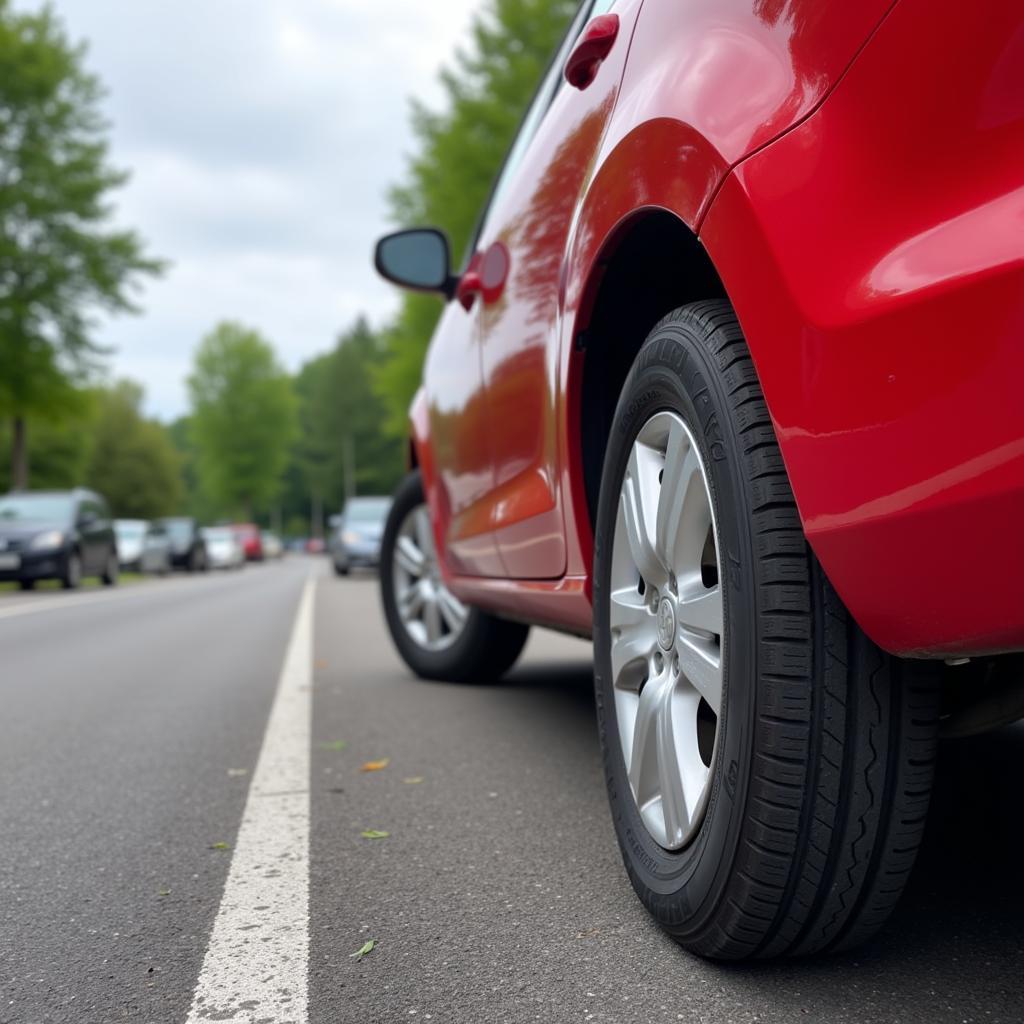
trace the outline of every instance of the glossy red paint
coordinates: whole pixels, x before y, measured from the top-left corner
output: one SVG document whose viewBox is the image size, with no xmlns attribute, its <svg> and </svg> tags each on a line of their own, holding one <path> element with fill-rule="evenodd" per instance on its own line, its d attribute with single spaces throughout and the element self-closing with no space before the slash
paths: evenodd
<svg viewBox="0 0 1024 1024">
<path fill-rule="evenodd" d="M 468 311 L 450 302 L 432 344 L 414 417 L 414 437 L 450 582 L 461 597 L 506 614 L 584 632 L 590 627 L 591 535 L 581 471 L 581 379 L 585 355 L 575 344 L 601 292 L 604 266 L 640 218 L 651 210 L 668 211 L 701 239 L 743 323 L 775 423 L 809 539 L 850 609 L 877 643 L 897 653 L 947 654 L 1024 648 L 1024 403 L 1018 395 L 1024 362 L 1024 21 L 1017 0 L 992 0 L 983 18 L 967 19 L 951 0 L 873 0 L 827 5 L 814 0 L 627 0 L 620 0 L 618 37 L 585 90 L 559 89 L 499 183 L 467 271 L 478 276 L 482 298 Z"/>
<path fill-rule="evenodd" d="M 1017 3 L 989 4 L 984 19 L 963 19 L 922 0 L 902 0 L 827 104 L 801 127 L 739 166 L 712 207 L 702 233 L 744 325 L 771 410 L 808 537 L 833 582 L 864 629 L 881 645 L 897 653 L 995 651 L 1024 646 L 1024 221 L 1024 20 Z"/>
</svg>

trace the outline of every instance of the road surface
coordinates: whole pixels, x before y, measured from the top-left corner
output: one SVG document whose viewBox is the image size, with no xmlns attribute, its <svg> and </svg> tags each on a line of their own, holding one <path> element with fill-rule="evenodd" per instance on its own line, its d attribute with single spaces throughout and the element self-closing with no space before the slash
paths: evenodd
<svg viewBox="0 0 1024 1024">
<path fill-rule="evenodd" d="M 587 645 L 538 631 L 519 667 L 503 684 L 482 687 L 429 684 L 410 679 L 387 642 L 372 577 L 335 580 L 318 560 L 295 558 L 233 574 L 156 581 L 113 591 L 0 595 L 0 1020 L 2 1024 L 239 1021 L 387 1024 L 394 1022 L 793 1022 L 1016 1022 L 1024 1019 L 1024 882 L 1020 782 L 1024 729 L 944 745 L 929 833 L 910 890 L 884 935 L 856 954 L 790 963 L 725 968 L 693 959 L 656 931 L 633 896 L 619 860 L 605 801 L 594 728 Z M 372 939 L 376 947 L 361 959 L 349 956 Z"/>
</svg>

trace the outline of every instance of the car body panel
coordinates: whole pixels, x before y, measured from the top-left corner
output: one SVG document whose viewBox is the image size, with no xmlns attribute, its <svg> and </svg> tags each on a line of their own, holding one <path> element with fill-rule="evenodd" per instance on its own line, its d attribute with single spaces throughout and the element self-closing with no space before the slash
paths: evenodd
<svg viewBox="0 0 1024 1024">
<path fill-rule="evenodd" d="M 478 271 L 493 244 L 504 243 L 511 264 L 504 288 L 474 307 L 483 324 L 479 341 L 463 308 L 450 302 L 427 358 L 424 391 L 413 408 L 413 437 L 448 581 L 460 598 L 514 617 L 584 631 L 589 628 L 592 540 L 577 447 L 583 334 L 607 257 L 638 215 L 669 210 L 702 241 L 743 324 L 765 391 L 809 539 L 850 610 L 875 641 L 893 653 L 941 656 L 1024 647 L 1024 541 L 1018 524 L 1024 496 L 1024 405 L 1014 393 L 1024 358 L 1021 246 L 1024 119 L 1024 31 L 1018 3 L 1002 0 L 986 5 L 986 17 L 962 18 L 949 0 L 824 5 L 807 0 L 645 0 L 626 62 L 580 183 L 572 166 L 555 221 L 571 208 L 568 232 L 546 238 L 544 217 L 523 229 L 541 194 L 536 173 L 520 182 L 519 220 L 509 214 L 505 236 L 484 237 L 471 269 Z M 571 148 L 578 116 L 602 92 L 557 97 L 524 165 L 543 172 L 561 143 Z M 999 541 L 996 555 L 985 555 L 984 539 Z"/>
<path fill-rule="evenodd" d="M 853 615 L 876 642 L 895 653 L 978 653 L 1024 646 L 1024 404 L 1019 393 L 1024 361 L 1024 28 L 1018 4 L 986 4 L 987 18 L 959 18 L 920 0 L 902 0 L 831 99 L 802 126 L 736 168 L 708 215 L 702 235 L 741 319 L 764 388 L 809 540 Z"/>
</svg>

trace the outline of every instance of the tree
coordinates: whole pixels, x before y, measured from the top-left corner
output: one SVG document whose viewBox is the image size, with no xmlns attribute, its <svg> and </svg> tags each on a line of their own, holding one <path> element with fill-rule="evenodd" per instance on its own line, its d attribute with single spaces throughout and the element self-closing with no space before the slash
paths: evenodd
<svg viewBox="0 0 1024 1024">
<path fill-rule="evenodd" d="M 473 20 L 470 49 L 457 51 L 454 67 L 441 73 L 447 108 L 435 112 L 414 100 L 411 125 L 419 148 L 409 165 L 406 180 L 389 193 L 394 220 L 401 225 L 437 225 L 448 232 L 456 259 L 469 244 L 476 220 L 529 102 L 554 51 L 578 5 L 576 0 L 491 0 L 485 10 Z M 420 379 L 423 357 L 442 307 L 435 298 L 410 293 L 404 297 L 400 313 L 386 333 L 387 356 L 375 376 L 376 386 L 387 403 L 389 431 L 405 436 L 407 407 Z"/>
<path fill-rule="evenodd" d="M 90 313 L 99 308 L 111 312 L 135 310 L 129 294 L 139 274 L 159 272 L 161 263 L 143 256 L 141 242 L 134 232 L 110 228 L 109 193 L 127 178 L 108 164 L 106 125 L 98 108 L 103 95 L 98 79 L 84 69 L 85 47 L 71 44 L 49 6 L 36 13 L 15 12 L 9 0 L 0 0 L 0 413 L 11 421 L 11 474 L 14 487 L 28 486 L 27 417 L 51 418 L 61 410 L 72 391 L 72 384 L 92 369 L 102 351 L 90 336 Z"/>
<path fill-rule="evenodd" d="M 143 393 L 141 386 L 129 381 L 121 381 L 112 388 L 97 392 L 92 451 L 86 474 L 86 483 L 108 500 L 115 515 L 122 517 L 152 518 L 176 512 L 182 493 L 181 463 L 166 428 L 158 422 L 146 419 L 141 412 Z"/>
<path fill-rule="evenodd" d="M 362 317 L 350 329 L 341 335 L 332 351 L 305 364 L 296 378 L 295 386 L 300 405 L 301 434 L 298 449 L 298 457 L 308 489 L 320 499 L 328 509 L 339 509 L 348 493 L 391 493 L 402 473 L 402 451 L 380 431 L 385 412 L 383 403 L 371 385 L 372 374 L 380 362 L 382 353 L 379 342 Z"/>
<path fill-rule="evenodd" d="M 225 513 L 241 513 L 249 520 L 268 505 L 278 493 L 296 428 L 295 402 L 290 380 L 279 365 L 272 346 L 255 331 L 235 323 L 222 323 L 206 336 L 198 348 L 188 386 L 191 403 L 190 428 L 200 489 Z"/>
</svg>

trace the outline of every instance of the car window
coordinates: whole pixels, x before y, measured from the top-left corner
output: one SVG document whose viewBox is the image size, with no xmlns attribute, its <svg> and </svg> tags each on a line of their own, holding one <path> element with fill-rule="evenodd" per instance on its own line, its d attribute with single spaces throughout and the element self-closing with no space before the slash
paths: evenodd
<svg viewBox="0 0 1024 1024">
<path fill-rule="evenodd" d="M 564 81 L 563 70 L 573 45 L 582 29 L 595 12 L 602 13 L 612 6 L 614 0 L 597 0 L 582 4 L 570 27 L 534 97 L 499 173 L 469 250 L 470 254 L 475 250 L 477 239 L 487 231 L 490 214 L 498 205 L 525 154 L 553 100 Z"/>
<path fill-rule="evenodd" d="M 0 498 L 0 520 L 9 521 L 63 522 L 71 521 L 75 502 L 67 495 L 28 492 L 9 495 Z"/>
</svg>

